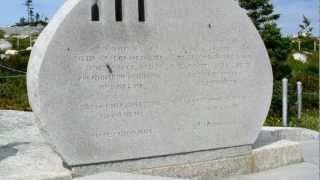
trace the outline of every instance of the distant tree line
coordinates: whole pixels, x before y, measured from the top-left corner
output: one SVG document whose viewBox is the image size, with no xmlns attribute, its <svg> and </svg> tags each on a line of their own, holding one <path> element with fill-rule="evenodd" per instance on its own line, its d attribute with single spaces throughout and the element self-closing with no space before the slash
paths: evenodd
<svg viewBox="0 0 320 180">
<path fill-rule="evenodd" d="M 289 78 L 289 102 L 291 102 L 288 113 L 292 115 L 296 113 L 296 93 L 295 89 L 297 80 L 303 82 L 304 92 L 303 97 L 305 112 L 307 116 L 309 111 L 317 115 L 311 120 L 314 124 L 319 124 L 318 114 L 319 100 L 319 56 L 317 52 L 319 49 L 318 42 L 318 38 L 312 36 L 312 31 L 311 22 L 307 17 L 303 16 L 302 22 L 299 26 L 300 29 L 296 36 L 292 37 L 283 36 L 276 22 L 280 18 L 280 14 L 274 13 L 274 7 L 270 0 L 239 0 L 240 6 L 247 11 L 247 15 L 249 16 L 259 32 L 265 44 L 271 61 L 273 71 L 274 79 L 273 97 L 269 115 L 266 122 L 267 125 L 281 125 L 282 90 L 282 78 Z M 306 55 L 309 60 L 305 63 L 293 59 L 293 54 L 298 52 L 305 55 Z M 315 125 L 311 129 L 319 129 L 319 127 Z M 303 127 L 311 127 L 300 125 Z"/>
<path fill-rule="evenodd" d="M 258 30 L 265 44 L 269 54 L 273 68 L 274 76 L 275 80 L 280 80 L 285 77 L 290 76 L 291 72 L 290 68 L 286 62 L 287 59 L 291 52 L 291 42 L 290 38 L 282 36 L 280 28 L 277 25 L 275 21 L 281 16 L 278 14 L 274 14 L 274 8 L 270 0 L 239 0 L 240 6 L 248 11 L 246 12 Z"/>
<path fill-rule="evenodd" d="M 24 4 L 26 8 L 27 13 L 27 17 L 21 17 L 19 21 L 19 22 L 16 23 L 16 26 L 27 26 L 25 25 L 37 26 L 39 24 L 43 25 L 47 25 L 48 21 L 48 18 L 46 17 L 41 16 L 39 13 L 34 11 L 33 2 L 33 0 L 26 0 Z"/>
<path fill-rule="evenodd" d="M 247 13 L 258 30 L 265 44 L 269 54 L 273 68 L 273 71 L 275 80 L 280 80 L 285 77 L 289 78 L 291 75 L 291 70 L 287 62 L 288 57 L 292 54 L 293 46 L 297 46 L 292 42 L 292 38 L 288 37 L 284 37 L 281 33 L 281 30 L 278 26 L 276 22 L 280 17 L 280 14 L 274 14 L 274 7 L 270 0 L 238 0 L 241 7 L 247 10 Z M 307 17 L 303 16 L 303 22 L 299 26 L 301 30 L 299 31 L 298 35 L 298 39 L 304 44 L 307 49 L 312 51 L 314 47 L 314 42 L 317 38 L 312 37 L 312 29 L 310 20 Z"/>
</svg>

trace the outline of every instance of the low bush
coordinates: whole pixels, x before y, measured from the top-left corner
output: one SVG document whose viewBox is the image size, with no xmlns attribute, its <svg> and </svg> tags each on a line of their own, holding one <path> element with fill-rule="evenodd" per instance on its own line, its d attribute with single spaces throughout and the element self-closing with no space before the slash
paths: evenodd
<svg viewBox="0 0 320 180">
<path fill-rule="evenodd" d="M 1 30 L 0 31 L 0 39 L 3 39 L 5 35 L 5 32 Z"/>
<path fill-rule="evenodd" d="M 310 129 L 314 130 L 319 131 L 320 129 L 319 111 L 316 109 L 312 110 L 308 110 L 302 113 L 301 119 L 299 120 L 296 116 L 292 116 L 290 119 L 290 126 L 293 127 L 301 127 Z"/>
<path fill-rule="evenodd" d="M 24 110 L 31 110 L 29 104 L 27 96 L 26 83 L 26 78 L 22 76 L 23 77 L 12 78 L 3 80 L 3 78 L 0 82 L 0 109 L 5 109 Z"/>
</svg>

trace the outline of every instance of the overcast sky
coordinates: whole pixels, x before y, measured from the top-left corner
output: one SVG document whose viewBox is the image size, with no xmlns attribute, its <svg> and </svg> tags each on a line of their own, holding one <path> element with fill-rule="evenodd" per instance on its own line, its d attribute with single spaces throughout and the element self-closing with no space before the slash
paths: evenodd
<svg viewBox="0 0 320 180">
<path fill-rule="evenodd" d="M 279 26 L 281 27 L 284 34 L 291 35 L 296 34 L 299 29 L 298 25 L 302 20 L 302 16 L 305 15 L 310 19 L 314 28 L 313 33 L 319 36 L 319 7 L 318 0 L 271 0 L 275 7 L 276 12 L 281 14 L 281 18 L 278 22 Z M 20 17 L 25 16 L 25 8 L 23 4 L 25 0 L 1 0 L 0 13 L 0 26 L 8 26 L 12 25 L 17 22 Z M 54 14 L 64 1 L 65 0 L 33 0 L 34 2 L 35 11 L 40 13 L 42 16 L 50 18 Z"/>
</svg>

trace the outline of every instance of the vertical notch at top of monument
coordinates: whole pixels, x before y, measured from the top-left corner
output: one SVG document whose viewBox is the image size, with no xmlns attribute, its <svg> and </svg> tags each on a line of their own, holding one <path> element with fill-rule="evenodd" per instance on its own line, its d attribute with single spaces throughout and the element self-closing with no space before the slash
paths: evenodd
<svg viewBox="0 0 320 180">
<path fill-rule="evenodd" d="M 139 19 L 140 22 L 144 22 L 145 20 L 145 0 L 138 0 L 138 5 Z"/>
<path fill-rule="evenodd" d="M 123 20 L 123 0 L 114 0 L 114 5 L 115 5 L 114 9 L 115 15 L 115 21 L 118 22 L 122 22 Z M 100 4 L 99 0 L 95 0 L 92 5 L 91 8 L 91 20 L 94 21 L 100 21 L 100 10 L 101 2 Z M 145 20 L 145 0 L 136 0 L 137 2 L 137 11 L 138 17 L 137 21 L 142 22 L 146 21 Z"/>
<path fill-rule="evenodd" d="M 97 1 L 92 5 L 91 10 L 91 17 L 92 21 L 99 21 L 100 19 L 100 12 L 98 3 Z"/>
</svg>

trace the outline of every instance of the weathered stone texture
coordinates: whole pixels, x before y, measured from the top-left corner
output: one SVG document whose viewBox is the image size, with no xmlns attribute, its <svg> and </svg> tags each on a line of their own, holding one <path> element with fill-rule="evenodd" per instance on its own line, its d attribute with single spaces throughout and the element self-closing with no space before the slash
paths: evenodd
<svg viewBox="0 0 320 180">
<path fill-rule="evenodd" d="M 138 0 L 122 0 L 122 8 L 122 21 L 115 21 L 121 19 L 119 10 L 115 10 L 115 0 L 92 1 L 84 0 L 70 0 L 65 3 L 40 36 L 33 49 L 28 70 L 28 92 L 33 111 L 39 120 L 39 124 L 48 141 L 70 166 L 119 161 L 217 149 L 253 144 L 263 124 L 270 105 L 272 92 L 272 72 L 269 57 L 259 34 L 246 14 L 235 1 L 207 0 L 145 0 L 145 22 L 140 22 L 138 16 Z"/>
</svg>

